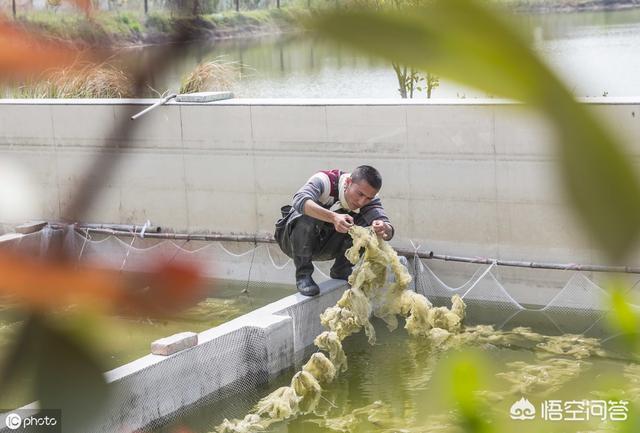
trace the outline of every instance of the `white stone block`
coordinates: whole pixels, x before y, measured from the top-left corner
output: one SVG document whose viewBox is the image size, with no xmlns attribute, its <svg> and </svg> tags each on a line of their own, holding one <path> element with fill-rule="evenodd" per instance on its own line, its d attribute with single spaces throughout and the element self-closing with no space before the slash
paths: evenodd
<svg viewBox="0 0 640 433">
<path fill-rule="evenodd" d="M 193 332 L 183 332 L 151 342 L 151 353 L 157 355 L 168 356 L 197 345 L 198 343 L 198 335 Z"/>
<path fill-rule="evenodd" d="M 228 91 L 213 91 L 209 92 L 197 92 L 177 95 L 176 100 L 178 102 L 185 102 L 204 103 L 221 100 L 230 99 L 234 97 L 233 93 Z"/>
</svg>

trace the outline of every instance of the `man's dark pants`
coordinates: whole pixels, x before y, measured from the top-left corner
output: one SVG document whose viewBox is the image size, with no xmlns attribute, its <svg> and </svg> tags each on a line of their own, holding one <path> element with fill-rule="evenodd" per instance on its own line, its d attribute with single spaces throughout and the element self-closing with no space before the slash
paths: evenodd
<svg viewBox="0 0 640 433">
<path fill-rule="evenodd" d="M 346 278 L 351 272 L 352 266 L 345 256 L 346 250 L 352 246 L 352 237 L 345 233 L 340 233 L 335 230 L 333 225 L 305 215 L 299 215 L 293 219 L 287 217 L 288 205 L 282 209 L 283 217 L 276 225 L 275 237 L 282 251 L 293 260 L 296 268 L 296 281 L 304 276 L 310 276 L 314 269 L 312 260 L 326 260 L 337 259 L 331 269 L 331 277 Z"/>
</svg>

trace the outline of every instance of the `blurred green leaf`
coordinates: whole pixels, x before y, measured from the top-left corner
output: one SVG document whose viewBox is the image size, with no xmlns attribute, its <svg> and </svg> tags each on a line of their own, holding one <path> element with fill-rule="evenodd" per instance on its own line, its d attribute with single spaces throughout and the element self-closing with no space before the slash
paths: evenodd
<svg viewBox="0 0 640 433">
<path fill-rule="evenodd" d="M 455 406 L 458 410 L 460 426 L 467 432 L 486 433 L 493 431 L 489 422 L 487 411 L 478 395 L 478 391 L 489 388 L 485 378 L 491 377 L 486 356 L 476 350 L 466 350 L 455 352 L 441 360 L 435 376 L 439 378 L 433 389 L 447 390 L 449 395 L 444 395 L 445 399 L 450 400 L 447 404 Z"/>
<path fill-rule="evenodd" d="M 632 345 L 633 350 L 637 353 L 640 346 L 640 319 L 636 310 L 635 311 L 626 292 L 624 284 L 617 281 L 611 282 L 609 288 L 611 308 L 609 319 L 614 328 L 623 334 L 628 343 Z"/>
<path fill-rule="evenodd" d="M 336 40 L 348 43 L 357 48 L 401 64 L 406 64 L 480 89 L 490 94 L 511 98 L 527 103 L 545 114 L 557 130 L 561 168 L 570 198 L 586 226 L 600 247 L 614 260 L 622 259 L 636 241 L 640 226 L 640 185 L 630 163 L 626 159 L 612 133 L 606 130 L 584 106 L 578 104 L 566 88 L 533 52 L 528 43 L 497 10 L 473 0 L 434 0 L 423 8 L 401 11 L 380 11 L 363 8 L 334 10 L 320 13 L 308 26 L 313 29 Z"/>
<path fill-rule="evenodd" d="M 619 423 L 619 428 L 614 431 L 622 433 L 636 433 L 640 431 L 640 417 L 637 415 L 640 413 L 639 408 L 637 404 L 632 402 L 630 405 L 628 415 L 628 419 L 624 422 Z"/>
<path fill-rule="evenodd" d="M 8 389 L 12 382 L 35 362 L 35 353 L 32 352 L 33 346 L 31 343 L 36 326 L 33 316 L 27 316 L 16 337 L 12 342 L 8 349 L 8 353 L 3 362 L 0 371 L 0 390 L 4 390 Z"/>
<path fill-rule="evenodd" d="M 36 367 L 36 394 L 41 408 L 48 409 L 61 409 L 64 428 L 64 432 L 85 432 L 87 427 L 101 412 L 108 396 L 107 387 L 101 367 L 87 347 L 81 344 L 69 331 L 63 332 L 47 322 L 41 321 L 39 327 L 38 349 L 40 353 Z"/>
<path fill-rule="evenodd" d="M 27 320 L 13 346 L 3 368 L 1 379 L 3 386 L 21 375 L 26 375 L 35 370 L 34 395 L 42 409 L 61 409 L 64 432 L 86 432 L 88 426 L 100 413 L 107 398 L 107 387 L 101 367 L 93 357 L 86 344 L 82 344 L 82 339 L 77 338 L 70 326 L 63 330 L 53 325 L 51 321 L 34 314 Z"/>
</svg>

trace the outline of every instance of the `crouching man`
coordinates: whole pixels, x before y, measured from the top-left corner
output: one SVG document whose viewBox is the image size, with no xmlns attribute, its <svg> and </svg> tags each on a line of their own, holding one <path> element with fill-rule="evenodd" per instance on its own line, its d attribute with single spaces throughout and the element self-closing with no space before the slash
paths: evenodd
<svg viewBox="0 0 640 433">
<path fill-rule="evenodd" d="M 346 233 L 354 224 L 365 227 L 372 226 L 373 230 L 385 240 L 390 240 L 394 234 L 394 229 L 385 213 L 380 200 L 377 195 L 382 185 L 382 179 L 380 174 L 374 167 L 363 165 L 358 167 L 351 173 L 346 173 L 337 169 L 317 172 L 293 196 L 292 204 L 282 207 L 282 217 L 276 223 L 275 238 L 283 252 L 293 259 L 296 270 L 296 287 L 302 295 L 313 296 L 319 294 L 319 288 L 312 277 L 314 260 L 335 260 L 330 272 L 331 278 L 347 280 L 352 271 L 352 266 L 345 256 L 345 252 L 352 244 L 352 238 Z"/>
</svg>

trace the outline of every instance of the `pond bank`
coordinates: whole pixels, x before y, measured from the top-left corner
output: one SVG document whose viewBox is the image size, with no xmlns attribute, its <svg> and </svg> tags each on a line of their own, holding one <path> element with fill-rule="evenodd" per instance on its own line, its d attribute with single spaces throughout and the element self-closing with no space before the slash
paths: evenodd
<svg viewBox="0 0 640 433">
<path fill-rule="evenodd" d="M 285 33 L 296 30 L 296 22 L 302 17 L 308 15 L 307 11 L 296 8 L 287 8 L 211 14 L 192 16 L 180 16 L 165 12 L 155 12 L 148 15 L 136 12 L 96 12 L 90 19 L 80 13 L 58 13 L 46 11 L 34 12 L 18 16 L 18 21 L 28 29 L 41 32 L 55 39 L 75 42 L 89 46 L 138 46 L 171 42 L 172 35 L 179 33 L 191 40 L 208 40 L 251 37 L 260 35 Z"/>
<path fill-rule="evenodd" d="M 146 16 L 141 12 L 126 11 L 116 12 L 95 12 L 90 19 L 80 13 L 42 11 L 19 15 L 17 20 L 26 27 L 35 31 L 40 31 L 58 40 L 72 41 L 91 46 L 120 46 L 125 47 L 163 44 L 171 41 L 172 36 L 179 32 L 192 40 L 218 40 L 236 38 L 246 38 L 300 31 L 298 23 L 301 18 L 309 17 L 312 11 L 301 7 L 288 7 L 234 12 L 229 12 L 192 16 L 176 15 L 167 11 L 153 12 Z M 491 0 L 517 13 L 541 14 L 548 13 L 594 11 L 613 11 L 640 7 L 640 0 Z"/>
<path fill-rule="evenodd" d="M 501 4 L 519 13 L 541 14 L 544 13 L 564 13 L 594 11 L 612 11 L 628 9 L 640 7 L 640 0 L 498 0 L 495 2 Z"/>
</svg>

